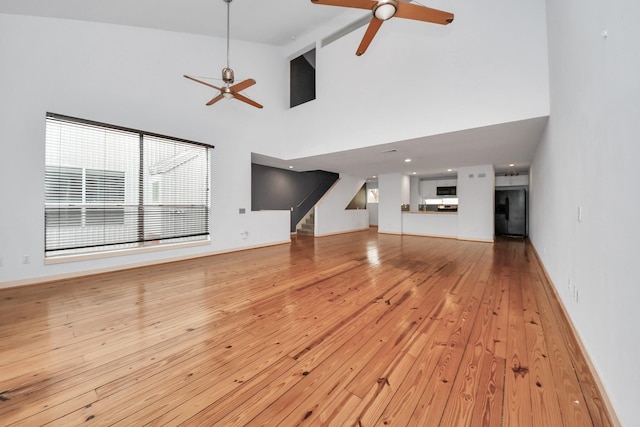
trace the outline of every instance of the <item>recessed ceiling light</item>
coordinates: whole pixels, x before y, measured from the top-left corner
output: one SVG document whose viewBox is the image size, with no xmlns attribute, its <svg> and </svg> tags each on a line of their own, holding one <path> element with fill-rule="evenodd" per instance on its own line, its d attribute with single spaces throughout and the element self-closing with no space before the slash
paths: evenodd
<svg viewBox="0 0 640 427">
<path fill-rule="evenodd" d="M 413 175 L 416 175 L 418 173 L 416 172 L 412 172 Z"/>
<path fill-rule="evenodd" d="M 408 163 L 412 161 L 412 159 L 408 158 L 404 160 L 407 164 Z"/>
<path fill-rule="evenodd" d="M 378 177 L 374 175 L 373 178 L 377 178 Z"/>
<path fill-rule="evenodd" d="M 454 170 L 452 169 L 447 169 L 448 172 L 452 172 Z"/>
<path fill-rule="evenodd" d="M 289 166 L 289 169 L 293 169 L 295 167 L 293 166 Z"/>
<path fill-rule="evenodd" d="M 513 167 L 516 165 L 512 163 L 508 165 L 510 166 L 508 167 Z"/>
</svg>

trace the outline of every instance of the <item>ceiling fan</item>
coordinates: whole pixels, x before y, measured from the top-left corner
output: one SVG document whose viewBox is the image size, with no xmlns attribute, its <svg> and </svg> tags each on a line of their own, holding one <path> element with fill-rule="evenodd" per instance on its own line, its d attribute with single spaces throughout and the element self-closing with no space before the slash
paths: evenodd
<svg viewBox="0 0 640 427">
<path fill-rule="evenodd" d="M 221 88 L 214 85 L 187 75 L 183 75 L 186 78 L 215 89 L 219 91 L 220 93 L 205 104 L 209 106 L 223 99 L 236 99 L 258 108 L 262 108 L 264 107 L 260 104 L 239 93 L 241 91 L 257 83 L 254 79 L 247 79 L 234 85 L 234 72 L 229 66 L 229 26 L 230 6 L 231 0 L 223 0 L 227 5 L 227 66 L 222 69 L 222 79 L 224 84 Z"/>
<path fill-rule="evenodd" d="M 372 10 L 373 15 L 368 27 L 360 44 L 356 52 L 358 56 L 364 54 L 383 22 L 393 17 L 397 17 L 422 21 L 446 25 L 452 22 L 455 16 L 451 13 L 426 7 L 421 5 L 409 3 L 397 0 L 311 0 L 312 3 L 316 4 L 337 6 Z"/>
</svg>

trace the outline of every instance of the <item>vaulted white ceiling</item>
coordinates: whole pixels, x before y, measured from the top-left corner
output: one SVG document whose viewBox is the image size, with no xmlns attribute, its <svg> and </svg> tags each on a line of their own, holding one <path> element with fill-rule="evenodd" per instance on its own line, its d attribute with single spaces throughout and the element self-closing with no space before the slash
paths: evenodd
<svg viewBox="0 0 640 427">
<path fill-rule="evenodd" d="M 39 16 L 134 26 L 222 37 L 226 37 L 227 4 L 222 0 L 111 0 L 107 1 L 93 0 L 3 0 L 0 3 L 0 13 Z M 309 0 L 233 0 L 230 4 L 230 38 L 251 42 L 282 46 L 290 42 L 292 37 L 296 37 L 342 14 L 353 13 L 353 10 L 336 7 L 315 5 Z M 360 15 L 367 15 L 367 11 L 355 11 Z"/>
<path fill-rule="evenodd" d="M 546 117 L 402 141 L 304 158 L 280 160 L 254 154 L 253 161 L 273 166 L 287 168 L 292 165 L 297 170 L 322 169 L 366 178 L 383 173 L 400 172 L 410 174 L 414 172 L 423 177 L 451 174 L 446 169 L 481 164 L 493 164 L 498 172 L 506 171 L 511 163 L 516 163 L 516 169 L 520 171 L 528 169 L 541 135 L 546 125 Z M 222 0 L 112 0 L 108 1 L 88 0 L 1 0 L 0 13 L 38 16 L 133 26 L 222 37 L 226 37 L 227 4 Z M 312 4 L 310 0 L 233 0 L 230 5 L 231 17 L 230 35 L 232 39 L 285 47 L 304 34 L 332 21 L 360 21 L 370 13 L 360 10 Z M 474 140 L 474 149 L 470 150 L 465 141 Z M 411 157 L 413 163 L 405 164 L 400 160 Z M 451 12 L 455 12 L 455 3 L 451 3 Z"/>
</svg>

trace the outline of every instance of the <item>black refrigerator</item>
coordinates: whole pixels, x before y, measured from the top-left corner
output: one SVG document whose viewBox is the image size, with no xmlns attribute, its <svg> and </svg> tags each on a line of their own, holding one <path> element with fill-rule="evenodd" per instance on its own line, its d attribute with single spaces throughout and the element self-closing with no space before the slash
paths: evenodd
<svg viewBox="0 0 640 427">
<path fill-rule="evenodd" d="M 495 193 L 495 234 L 505 236 L 526 236 L 527 210 L 527 196 L 525 188 L 515 190 L 497 190 Z"/>
</svg>

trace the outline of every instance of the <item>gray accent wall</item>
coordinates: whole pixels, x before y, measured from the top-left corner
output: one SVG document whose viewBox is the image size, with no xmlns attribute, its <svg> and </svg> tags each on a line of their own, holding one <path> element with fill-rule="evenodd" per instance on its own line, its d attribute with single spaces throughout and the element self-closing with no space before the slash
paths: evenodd
<svg viewBox="0 0 640 427">
<path fill-rule="evenodd" d="M 291 232 L 296 231 L 296 225 L 338 179 L 339 175 L 335 173 L 323 171 L 313 171 L 299 172 L 266 166 L 252 163 L 251 190 L 251 203 L 252 211 L 269 210 L 291 210 Z"/>
</svg>

